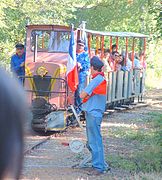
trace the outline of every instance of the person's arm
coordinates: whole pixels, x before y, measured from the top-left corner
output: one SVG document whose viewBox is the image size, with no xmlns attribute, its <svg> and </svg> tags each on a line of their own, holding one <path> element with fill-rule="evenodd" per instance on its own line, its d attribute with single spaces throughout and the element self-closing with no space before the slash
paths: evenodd
<svg viewBox="0 0 162 180">
<path fill-rule="evenodd" d="M 13 56 L 11 59 L 11 70 L 12 72 L 16 72 L 22 67 L 25 65 L 25 62 L 20 63 L 22 64 L 16 63 L 17 62 Z"/>
<path fill-rule="evenodd" d="M 83 99 L 89 96 L 84 90 L 83 90 L 80 95 L 80 98 Z"/>
<path fill-rule="evenodd" d="M 102 77 L 98 76 L 92 80 L 91 81 L 85 89 L 81 92 L 80 97 L 82 99 L 87 98 L 85 97 L 91 96 L 91 95 L 93 91 L 104 79 Z"/>
<path fill-rule="evenodd" d="M 11 59 L 11 71 L 15 72 L 19 70 L 21 66 L 19 65 L 21 64 L 17 64 L 16 65 L 15 60 L 13 56 Z"/>
</svg>

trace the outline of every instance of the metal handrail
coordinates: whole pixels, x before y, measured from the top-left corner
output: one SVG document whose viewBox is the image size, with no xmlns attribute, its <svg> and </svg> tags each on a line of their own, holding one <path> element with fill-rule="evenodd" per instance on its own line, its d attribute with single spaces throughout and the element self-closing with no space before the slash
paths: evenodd
<svg viewBox="0 0 162 180">
<path fill-rule="evenodd" d="M 46 90 L 47 91 L 43 90 L 36 90 L 33 83 L 32 84 L 32 88 L 34 89 L 25 89 L 25 91 L 33 94 L 33 93 L 37 94 L 35 93 L 49 93 L 49 96 L 46 97 L 50 98 L 51 94 L 65 94 L 65 109 L 67 105 L 68 89 L 67 81 L 66 80 L 62 78 L 56 78 L 47 76 L 49 77 L 44 76 L 46 77 L 42 77 L 42 79 L 49 79 L 50 77 L 50 83 L 48 89 L 51 89 L 52 85 L 52 80 L 58 80 L 63 81 L 63 82 L 65 85 L 65 91 L 60 91 Z M 19 78 L 30 79 L 34 79 L 34 76 L 19 76 Z"/>
</svg>

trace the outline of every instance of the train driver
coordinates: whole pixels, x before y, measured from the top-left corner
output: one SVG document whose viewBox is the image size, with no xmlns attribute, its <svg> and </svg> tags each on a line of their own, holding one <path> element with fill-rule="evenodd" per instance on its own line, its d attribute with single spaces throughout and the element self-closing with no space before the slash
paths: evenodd
<svg viewBox="0 0 162 180">
<path fill-rule="evenodd" d="M 15 49 L 16 47 L 16 54 L 14 54 L 11 58 L 11 70 L 15 75 L 16 73 L 16 75 L 20 81 L 23 86 L 24 82 L 24 77 L 21 76 L 25 76 L 25 58 L 24 45 L 22 44 L 16 44 Z"/>
<path fill-rule="evenodd" d="M 77 90 L 75 92 L 75 105 L 77 108 L 77 112 L 79 115 L 82 111 L 82 107 L 81 104 L 82 102 L 80 96 L 81 91 L 84 89 L 87 78 L 87 77 L 89 70 L 90 66 L 90 62 L 88 54 L 89 53 L 84 50 L 85 48 L 85 42 L 82 40 L 78 40 L 77 43 L 77 52 L 76 56 L 78 65 L 79 78 L 79 82 Z"/>
</svg>

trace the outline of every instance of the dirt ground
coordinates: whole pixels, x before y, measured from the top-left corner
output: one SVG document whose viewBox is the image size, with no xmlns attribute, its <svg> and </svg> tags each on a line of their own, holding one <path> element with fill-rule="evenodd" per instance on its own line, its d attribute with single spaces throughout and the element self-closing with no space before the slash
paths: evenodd
<svg viewBox="0 0 162 180">
<path fill-rule="evenodd" d="M 69 128 L 65 133 L 54 136 L 48 141 L 26 155 L 25 155 L 23 168 L 22 172 L 21 179 L 46 180 L 46 179 L 55 180 L 89 180 L 93 179 L 97 180 L 120 179 L 134 179 L 131 172 L 118 168 L 112 166 L 111 172 L 96 177 L 87 175 L 87 171 L 80 169 L 74 169 L 70 167 L 80 162 L 88 153 L 87 149 L 84 149 L 84 151 L 78 154 L 71 152 L 69 146 L 62 145 L 62 142 L 68 142 L 74 139 L 78 139 L 82 140 L 86 143 L 86 138 L 83 132 L 78 128 Z M 147 91 L 146 95 L 144 100 L 151 105 L 146 107 L 138 108 L 133 109 L 120 112 L 116 112 L 110 115 L 105 115 L 103 120 L 102 127 L 103 140 L 105 148 L 105 157 L 109 164 L 109 156 L 118 155 L 120 154 L 129 155 L 134 152 L 135 148 L 138 149 L 137 144 L 133 141 L 134 142 L 127 141 L 120 137 L 116 136 L 112 136 L 112 133 L 116 133 L 117 127 L 123 127 L 139 129 L 140 128 L 147 130 L 147 126 L 145 124 L 143 120 L 148 118 L 148 112 L 162 112 L 162 90 L 157 89 Z M 28 134 L 25 138 L 25 149 L 27 149 L 37 142 L 47 137 L 43 137 L 45 136 L 31 135 Z"/>
</svg>

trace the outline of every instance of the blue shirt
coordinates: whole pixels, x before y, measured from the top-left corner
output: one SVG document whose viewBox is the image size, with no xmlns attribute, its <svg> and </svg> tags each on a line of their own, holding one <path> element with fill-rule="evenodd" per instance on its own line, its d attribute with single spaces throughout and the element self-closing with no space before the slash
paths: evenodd
<svg viewBox="0 0 162 180">
<path fill-rule="evenodd" d="M 132 63 L 128 57 L 127 59 L 126 66 L 128 71 L 130 71 L 132 67 Z"/>
<path fill-rule="evenodd" d="M 25 74 L 25 66 L 22 67 L 20 66 L 22 62 L 25 62 L 25 53 L 21 56 L 19 56 L 16 54 L 11 57 L 11 71 L 15 73 L 16 73 L 17 76 L 24 76 Z"/>
<path fill-rule="evenodd" d="M 80 83 L 84 82 L 88 73 L 90 66 L 90 59 L 89 61 L 88 53 L 87 52 L 83 52 L 79 54 L 76 54 L 77 62 L 79 62 L 81 64 L 81 68 L 79 72 L 79 83 Z"/>
<path fill-rule="evenodd" d="M 136 68 L 140 68 L 140 61 L 136 58 L 134 58 L 134 67 Z"/>
<path fill-rule="evenodd" d="M 105 110 L 106 102 L 106 95 L 101 95 L 98 94 L 91 96 L 86 103 L 83 104 L 83 110 L 89 113 L 91 113 L 95 116 L 98 117 L 102 117 Z M 105 80 L 105 79 L 102 75 L 98 75 L 93 79 L 92 79 L 90 83 L 88 85 L 84 90 L 89 96 L 91 95 L 93 91 L 99 84 Z"/>
<path fill-rule="evenodd" d="M 126 71 L 130 71 L 132 66 L 132 62 L 128 59 L 127 63 L 128 61 L 127 66 L 122 66 L 121 70 Z M 140 69 L 140 61 L 136 58 L 134 58 L 134 67 Z"/>
</svg>

